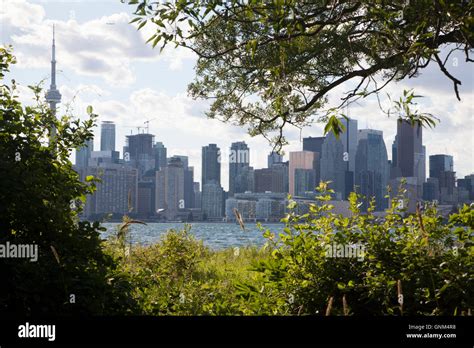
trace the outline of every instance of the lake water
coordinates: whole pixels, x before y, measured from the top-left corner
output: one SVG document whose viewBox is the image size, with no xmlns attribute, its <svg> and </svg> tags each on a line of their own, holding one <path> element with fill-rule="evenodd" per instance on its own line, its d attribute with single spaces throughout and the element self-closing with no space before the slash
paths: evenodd
<svg viewBox="0 0 474 348">
<path fill-rule="evenodd" d="M 229 247 L 238 247 L 250 245 L 263 246 L 266 240 L 262 235 L 264 233 L 254 224 L 248 223 L 245 225 L 246 231 L 242 230 L 239 225 L 232 223 L 197 223 L 190 223 L 191 227 L 190 233 L 194 235 L 197 239 L 202 240 L 205 245 L 213 249 L 221 249 Z M 149 245 L 157 242 L 164 233 L 171 229 L 178 230 L 184 228 L 184 223 L 147 223 L 147 225 L 135 224 L 131 225 L 130 233 L 132 243 L 136 243 L 144 245 Z M 121 223 L 105 223 L 101 224 L 108 230 L 104 233 L 104 237 L 111 233 L 117 233 L 117 227 Z M 265 228 L 269 228 L 276 235 L 284 230 L 284 224 L 262 224 Z"/>
</svg>

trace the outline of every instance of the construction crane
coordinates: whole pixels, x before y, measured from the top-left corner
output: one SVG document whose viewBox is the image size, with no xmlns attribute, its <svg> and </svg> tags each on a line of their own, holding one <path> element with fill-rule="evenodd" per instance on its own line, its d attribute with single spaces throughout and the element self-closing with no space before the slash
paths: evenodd
<svg viewBox="0 0 474 348">
<path fill-rule="evenodd" d="M 149 125 L 150 121 L 152 121 L 156 119 L 157 118 L 155 118 L 147 120 L 143 123 L 147 125 L 146 127 L 147 131 L 147 134 L 149 134 Z"/>
</svg>

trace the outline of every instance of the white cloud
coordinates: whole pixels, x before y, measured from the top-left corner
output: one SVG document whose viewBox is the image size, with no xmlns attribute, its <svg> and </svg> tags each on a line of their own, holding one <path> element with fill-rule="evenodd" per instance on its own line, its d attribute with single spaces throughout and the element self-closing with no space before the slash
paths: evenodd
<svg viewBox="0 0 474 348">
<path fill-rule="evenodd" d="M 125 12 L 110 15 L 81 23 L 74 20 L 63 21 L 59 20 L 54 21 L 46 18 L 44 9 L 41 5 L 29 3 L 25 0 L 3 1 L 0 16 L 2 31 L 2 42 L 6 44 L 12 44 L 18 60 L 17 68 L 47 68 L 50 63 L 50 51 L 52 27 L 54 22 L 56 29 L 57 60 L 62 66 L 66 66 L 80 75 L 99 77 L 111 84 L 125 86 L 134 82 L 135 78 L 132 63 L 139 61 L 164 61 L 171 70 L 181 69 L 185 60 L 194 59 L 194 55 L 188 50 L 180 49 L 165 49 L 160 56 L 159 49 L 153 49 L 150 45 L 145 43 L 150 34 L 152 29 L 137 31 L 136 26 L 129 24 L 131 17 Z"/>
</svg>

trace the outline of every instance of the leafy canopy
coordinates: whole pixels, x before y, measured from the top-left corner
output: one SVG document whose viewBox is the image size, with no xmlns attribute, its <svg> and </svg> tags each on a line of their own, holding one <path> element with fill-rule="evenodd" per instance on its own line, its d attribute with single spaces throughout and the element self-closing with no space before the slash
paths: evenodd
<svg viewBox="0 0 474 348">
<path fill-rule="evenodd" d="M 149 23 L 156 30 L 148 40 L 154 47 L 158 45 L 162 48 L 170 44 L 191 49 L 198 57 L 195 81 L 189 85 L 189 92 L 193 97 L 213 100 L 207 116 L 248 127 L 251 135 L 262 134 L 279 148 L 285 143 L 283 128 L 288 125 L 302 127 L 312 122 L 315 115 L 321 121 L 328 121 L 330 115 L 358 99 L 379 92 L 390 81 L 414 77 L 432 62 L 453 82 L 456 97 L 460 98 L 458 88 L 462 81 L 450 74 L 446 66 L 450 54 L 458 49 L 464 51 L 466 61 L 472 62 L 469 56 L 473 41 L 473 3 L 469 1 L 379 1 L 308 1 L 302 0 L 246 1 L 186 0 L 170 1 L 129 0 L 129 4 L 136 5 L 134 21 L 140 29 Z M 343 84 L 350 89 L 341 99 L 341 104 L 325 110 L 329 94 Z M 442 46 L 449 48 L 449 54 L 444 60 L 439 56 Z M 337 122 L 328 123 L 331 130 L 338 134 Z"/>
</svg>

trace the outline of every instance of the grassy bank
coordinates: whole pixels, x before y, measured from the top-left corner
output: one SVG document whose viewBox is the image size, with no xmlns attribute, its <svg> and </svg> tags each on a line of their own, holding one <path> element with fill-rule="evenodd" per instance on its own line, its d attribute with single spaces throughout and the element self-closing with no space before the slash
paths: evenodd
<svg viewBox="0 0 474 348">
<path fill-rule="evenodd" d="M 116 238 L 109 239 L 106 250 L 119 261 L 121 275 L 127 275 L 134 288 L 133 295 L 139 305 L 141 314 L 152 315 L 209 315 L 256 314 L 245 307 L 245 301 L 236 290 L 243 284 L 259 284 L 259 274 L 253 270 L 253 265 L 270 257 L 269 249 L 253 247 L 232 248 L 216 251 L 205 247 L 201 241 L 195 239 L 187 227 L 179 231 L 171 230 L 161 238 L 159 242 L 150 246 L 130 246 Z"/>
</svg>

